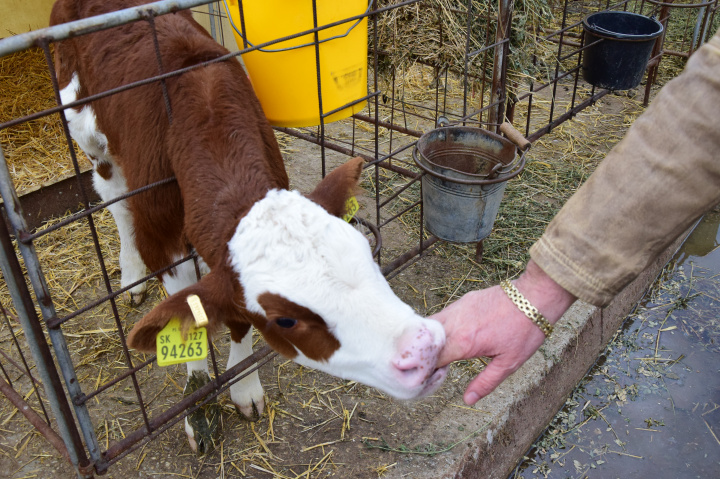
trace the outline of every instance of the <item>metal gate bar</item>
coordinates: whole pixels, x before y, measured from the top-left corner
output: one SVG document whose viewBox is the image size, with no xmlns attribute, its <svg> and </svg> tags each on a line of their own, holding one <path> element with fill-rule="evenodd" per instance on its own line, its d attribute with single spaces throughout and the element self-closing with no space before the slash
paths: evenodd
<svg viewBox="0 0 720 479">
<path fill-rule="evenodd" d="M 73 462 L 64 441 L 23 398 L 20 394 L 19 395 L 8 382 L 0 377 L 0 393 L 4 394 L 8 399 L 26 418 L 37 431 L 44 436 L 47 441 L 59 452 L 63 459 L 72 464 L 76 464 L 77 461 Z"/>
<path fill-rule="evenodd" d="M 265 346 L 247 358 L 218 376 L 214 380 L 198 389 L 191 394 L 186 396 L 162 413 L 153 418 L 148 429 L 137 429 L 108 448 L 103 455 L 104 459 L 102 467 L 96 467 L 98 473 L 103 474 L 111 465 L 137 449 L 144 444 L 156 437 L 211 400 L 218 394 L 226 390 L 233 384 L 239 381 L 276 357 L 278 356 L 269 346 Z M 200 400 L 206 396 L 205 400 Z"/>
<path fill-rule="evenodd" d="M 266 348 L 221 375 L 211 347 L 215 381 L 150 419 L 135 375 L 154 361 L 152 357 L 133 364 L 126 346 L 114 300 L 119 295 L 159 272 L 154 272 L 133 285 L 114 290 L 110 284 L 93 223 L 93 214 L 113 202 L 90 207 L 88 187 L 80 185 L 86 209 L 55 226 L 30 232 L 0 148 L 0 188 L 13 232 L 19 241 L 17 246 L 28 267 L 28 276 L 39 300 L 39 305 L 77 417 L 76 424 L 34 308 L 7 227 L 0 226 L 0 237 L 3 251 L 0 262 L 29 344 L 60 433 L 56 435 L 48 426 L 36 426 L 56 443 L 59 435 L 79 476 L 90 477 L 93 469 L 103 474 L 110 466 L 184 418 L 192 404 L 226 390 L 234 374 L 255 361 L 267 362 L 274 357 Z M 533 142 L 609 93 L 605 90 L 579 91 L 582 52 L 589 47 L 581 42 L 580 22 L 570 16 L 570 1 L 560 3 L 562 22 L 559 30 L 536 34 L 536 42 L 556 42 L 552 78 L 533 77 L 529 91 L 514 97 L 508 94 L 508 62 L 512 57 L 510 33 L 512 19 L 511 0 L 501 0 L 483 12 L 475 12 L 472 0 L 452 11 L 461 17 L 465 30 L 464 56 L 457 65 L 418 58 L 414 61 L 433 73 L 433 100 L 414 101 L 395 91 L 400 67 L 393 62 L 390 69 L 390 93 L 380 86 L 379 59 L 392 59 L 392 54 L 378 43 L 379 20 L 384 13 L 407 7 L 437 8 L 432 0 L 407 0 L 384 6 L 374 5 L 370 12 L 320 27 L 316 21 L 312 29 L 229 54 L 213 61 L 224 61 L 239 54 L 313 33 L 317 58 L 319 30 L 367 16 L 373 32 L 369 42 L 372 72 L 366 96 L 326 113 L 322 107 L 322 86 L 318 80 L 320 127 L 316 132 L 297 129 L 276 129 L 320 146 L 323 172 L 326 149 L 350 156 L 363 156 L 379 191 L 381 169 L 399 174 L 405 182 L 385 196 L 375 195 L 375 223 L 378 231 L 405 214 L 418 211 L 420 223 L 414 245 L 396 258 L 378 260 L 386 277 L 392 278 L 440 244 L 436 237 L 424 235 L 422 201 L 412 201 L 392 212 L 393 203 L 418 183 L 419 175 L 408 153 L 424 130 L 433 128 L 441 114 L 457 124 L 478 124 L 495 129 L 506 117 L 512 119 L 520 103 L 527 101 L 526 134 Z M 88 222 L 103 273 L 104 295 L 62 317 L 58 317 L 33 242 L 80 219 Z M 85 393 L 79 385 L 61 328 L 70 320 L 103 304 L 110 304 L 125 356 L 124 372 Z M 166 0 L 0 40 L 0 56 L 36 45 L 44 48 L 56 95 L 59 91 L 48 49 L 51 42 L 135 21 L 153 23 L 156 16 L 209 3 L 205 0 Z M 122 440 L 101 452 L 88 411 L 88 402 L 127 378 L 133 381 L 144 423 Z M 207 64 L 200 65 L 173 72 L 163 72 L 161 58 L 157 58 L 160 75 L 66 105 L 61 105 L 0 124 L 0 130 L 48 115 L 61 114 L 65 110 L 128 89 L 165 80 Z M 689 56 L 704 38 L 716 15 L 718 0 L 681 8 L 703 8 L 696 21 L 697 34 L 687 52 L 662 49 L 661 42 L 652 58 L 646 92 L 655 81 L 657 69 L 663 54 Z M 354 115 L 351 141 L 332 135 L 332 127 L 326 126 L 324 119 L 338 110 L 367 99 L 369 112 Z M 604 8 L 646 10 L 671 9 L 679 5 L 651 0 L 611 2 L 607 1 Z M 551 106 L 547 121 L 539 121 L 533 109 L 533 96 L 552 87 Z M 448 79 L 462 78 L 462 107 L 456 108 L 448 98 Z M 373 146 L 362 147 L 356 137 L 356 121 L 371 124 Z M 561 82 L 573 88 L 564 112 L 556 95 Z M 65 131 L 78 178 L 82 177 L 65 124 Z M 389 143 L 381 149 L 379 128 L 389 129 Z M 478 47 L 470 44 L 477 25 L 484 43 Z M 447 34 L 440 22 L 437 42 L 443 47 Z M 13 387 L 9 382 L 0 383 L 0 392 Z M 420 122 L 417 128 L 409 128 L 407 119 Z M 112 201 L 118 201 L 143 191 L 137 190 Z M 572 2 L 585 12 L 584 2 Z M 181 261 L 196 260 L 193 255 Z M 84 449 L 81 433 L 89 450 Z"/>
<path fill-rule="evenodd" d="M 19 263 L 15 255 L 9 232 L 4 221 L 0 221 L 0 266 L 11 296 L 27 341 L 28 346 L 45 389 L 45 393 L 58 425 L 59 434 L 65 445 L 67 457 L 76 470 L 78 477 L 86 478 L 92 477 L 91 470 L 92 465 L 87 457 L 69 406 L 65 396 L 60 378 L 55 368 L 52 356 L 41 327 Z M 0 178 L 7 170 L 4 155 L 0 147 Z M 7 185 L 0 180 L 0 187 L 4 199 Z M 14 189 L 9 195 L 14 195 Z"/>
</svg>

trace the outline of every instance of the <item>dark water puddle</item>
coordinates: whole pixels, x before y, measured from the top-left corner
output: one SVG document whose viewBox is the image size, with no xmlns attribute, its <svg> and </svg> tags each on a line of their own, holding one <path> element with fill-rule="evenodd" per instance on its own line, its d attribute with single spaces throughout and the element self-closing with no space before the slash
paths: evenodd
<svg viewBox="0 0 720 479">
<path fill-rule="evenodd" d="M 720 478 L 720 256 L 719 213 L 713 212 L 704 218 L 608 347 L 599 361 L 584 379 L 544 433 L 531 448 L 523 462 L 510 477 L 655 479 L 674 478 Z"/>
</svg>

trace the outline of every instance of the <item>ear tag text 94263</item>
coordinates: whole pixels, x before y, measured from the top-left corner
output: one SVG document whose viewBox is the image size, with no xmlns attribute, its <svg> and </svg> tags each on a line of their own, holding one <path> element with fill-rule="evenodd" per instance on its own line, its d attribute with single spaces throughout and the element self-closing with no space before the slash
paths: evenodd
<svg viewBox="0 0 720 479">
<path fill-rule="evenodd" d="M 190 327 L 183 338 L 182 326 L 179 318 L 172 318 L 168 323 L 158 334 L 156 339 L 157 357 L 158 366 L 167 366 L 206 358 L 208 353 L 208 343 L 207 332 L 204 326 L 208 324 L 207 316 L 197 295 L 189 295 L 187 300 L 195 320 L 195 325 Z"/>
</svg>

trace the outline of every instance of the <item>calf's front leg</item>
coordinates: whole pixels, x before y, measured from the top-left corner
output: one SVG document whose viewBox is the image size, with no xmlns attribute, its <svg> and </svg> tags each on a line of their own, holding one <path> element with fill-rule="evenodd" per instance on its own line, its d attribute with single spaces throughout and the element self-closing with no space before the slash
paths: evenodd
<svg viewBox="0 0 720 479">
<path fill-rule="evenodd" d="M 209 452 L 215 448 L 220 414 L 220 407 L 215 398 L 201 405 L 192 413 L 185 418 L 185 430 L 190 447 L 194 452 L 202 454 Z M 189 261 L 181 264 L 162 277 L 163 284 L 169 296 L 173 295 L 197 282 L 197 276 L 193 262 Z M 188 376 L 183 395 L 189 395 L 211 381 L 207 361 L 203 359 L 186 363 Z"/>
<path fill-rule="evenodd" d="M 248 420 L 257 420 L 262 414 L 265 406 L 264 393 L 257 370 L 255 370 L 231 386 L 230 391 L 231 399 L 239 413 Z M 253 352 L 252 346 L 253 342 L 252 326 L 247 326 L 247 332 L 241 337 L 240 341 L 236 341 L 239 335 L 236 331 L 231 331 L 231 344 L 227 366 L 227 370 L 249 357 Z"/>
</svg>

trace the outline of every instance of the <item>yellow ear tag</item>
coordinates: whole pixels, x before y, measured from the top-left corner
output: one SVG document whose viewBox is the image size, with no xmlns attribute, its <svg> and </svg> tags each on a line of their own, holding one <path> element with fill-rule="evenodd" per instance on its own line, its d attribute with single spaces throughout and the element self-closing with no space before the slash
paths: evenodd
<svg viewBox="0 0 720 479">
<path fill-rule="evenodd" d="M 342 217 L 346 222 L 350 222 L 350 221 L 356 214 L 360 207 L 356 197 L 352 196 L 346 200 L 345 206 L 346 214 Z"/>
<path fill-rule="evenodd" d="M 208 353 L 208 346 L 206 328 L 190 327 L 187 332 L 187 336 L 183 339 L 182 328 L 179 318 L 172 318 L 168 323 L 158 334 L 156 339 L 157 357 L 157 362 L 159 366 L 165 366 L 187 362 L 206 358 Z"/>
<path fill-rule="evenodd" d="M 179 318 L 172 318 L 168 323 L 158 334 L 156 339 L 157 359 L 158 366 L 165 366 L 203 359 L 207 358 L 208 350 L 207 332 L 204 326 L 208 324 L 207 317 L 199 299 L 196 295 L 190 295 L 187 300 L 195 319 L 196 325 L 189 328 L 185 337 L 183 337 L 181 323 Z"/>
</svg>

